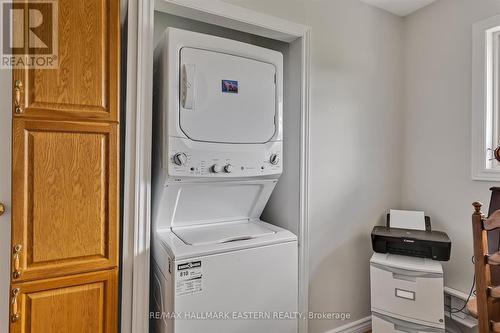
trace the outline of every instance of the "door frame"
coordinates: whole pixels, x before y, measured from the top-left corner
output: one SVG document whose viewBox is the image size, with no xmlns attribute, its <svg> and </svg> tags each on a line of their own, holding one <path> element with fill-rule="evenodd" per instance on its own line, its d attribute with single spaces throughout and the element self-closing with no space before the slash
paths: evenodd
<svg viewBox="0 0 500 333">
<path fill-rule="evenodd" d="M 149 331 L 149 287 L 150 271 L 151 193 L 151 147 L 153 54 L 154 10 L 286 42 L 298 42 L 301 62 L 300 77 L 295 78 L 301 82 L 300 148 L 300 157 L 299 250 L 299 311 L 306 314 L 308 310 L 309 278 L 309 246 L 308 242 L 309 204 L 309 129 L 310 51 L 311 27 L 295 23 L 217 0 L 129 0 L 127 22 L 126 116 L 125 143 L 123 218 L 122 281 L 121 333 L 141 333 Z M 299 333 L 307 333 L 307 320 L 300 320 Z"/>
</svg>

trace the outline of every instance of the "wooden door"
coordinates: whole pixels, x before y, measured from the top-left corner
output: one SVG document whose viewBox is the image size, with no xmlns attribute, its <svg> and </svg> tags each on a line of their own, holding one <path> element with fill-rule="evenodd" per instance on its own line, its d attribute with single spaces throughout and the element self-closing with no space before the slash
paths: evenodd
<svg viewBox="0 0 500 333">
<path fill-rule="evenodd" d="M 12 261 L 13 280 L 17 282 L 61 276 L 69 274 L 112 268 L 118 266 L 118 179 L 118 135 L 116 126 L 111 124 L 37 120 L 15 119 L 13 128 L 14 138 L 13 163 L 14 198 L 16 198 L 13 214 L 14 221 L 12 237 L 13 248 L 19 249 L 16 259 Z"/>
<path fill-rule="evenodd" d="M 53 70 L 41 69 L 30 69 L 18 68 L 13 70 L 13 84 L 20 82 L 22 86 L 19 109 L 14 109 L 15 117 L 29 118 L 67 119 L 96 120 L 118 122 L 119 84 L 118 77 L 119 73 L 119 0 L 59 0 L 58 5 L 58 68 Z"/>
<path fill-rule="evenodd" d="M 12 137 L 12 228 L 10 252 L 11 264 L 10 313 L 11 333 L 116 332 L 117 305 L 119 242 L 119 77 L 120 24 L 118 0 L 58 0 L 57 5 L 58 55 L 58 67 L 54 69 L 42 69 L 14 68 L 12 72 Z"/>
<path fill-rule="evenodd" d="M 11 325 L 11 333 L 93 333 L 116 332 L 118 315 L 117 310 L 117 269 L 107 271 L 46 280 L 42 280 L 12 285 L 11 292 L 13 296 L 13 310 L 11 315 L 14 319 Z"/>
</svg>

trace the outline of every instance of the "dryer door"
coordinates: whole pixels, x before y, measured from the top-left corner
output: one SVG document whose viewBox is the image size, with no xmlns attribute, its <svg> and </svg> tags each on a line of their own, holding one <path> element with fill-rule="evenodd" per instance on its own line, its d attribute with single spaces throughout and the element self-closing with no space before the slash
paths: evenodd
<svg viewBox="0 0 500 333">
<path fill-rule="evenodd" d="M 224 143 L 264 143 L 270 141 L 274 135 L 276 128 L 275 124 L 276 104 L 276 88 L 275 77 L 276 69 L 273 65 L 255 60 L 217 52 L 185 47 L 180 50 L 180 94 L 179 98 L 180 122 L 181 129 L 191 140 Z"/>
</svg>

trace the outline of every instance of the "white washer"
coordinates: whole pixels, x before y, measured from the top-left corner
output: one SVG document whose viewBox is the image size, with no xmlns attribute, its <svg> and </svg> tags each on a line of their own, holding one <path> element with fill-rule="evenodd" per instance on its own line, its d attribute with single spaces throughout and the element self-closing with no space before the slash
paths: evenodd
<svg viewBox="0 0 500 333">
<path fill-rule="evenodd" d="M 152 325 L 156 333 L 246 333 L 263 332 L 296 333 L 298 328 L 298 251 L 297 238 L 292 232 L 259 220 L 282 171 L 282 86 L 283 74 L 282 55 L 278 52 L 231 40 L 170 28 L 155 51 L 155 75 L 153 155 L 152 264 L 151 298 L 153 320 Z"/>
<path fill-rule="evenodd" d="M 156 332 L 184 332 L 225 333 L 236 332 L 247 333 L 264 332 L 297 333 L 297 322 L 292 316 L 297 310 L 297 265 L 297 244 L 295 235 L 285 230 L 260 221 L 227 222 L 220 226 L 183 227 L 159 234 L 153 248 L 155 260 L 152 283 L 154 311 L 165 314 L 154 321 Z M 167 314 L 175 314 L 179 316 L 174 319 Z"/>
</svg>

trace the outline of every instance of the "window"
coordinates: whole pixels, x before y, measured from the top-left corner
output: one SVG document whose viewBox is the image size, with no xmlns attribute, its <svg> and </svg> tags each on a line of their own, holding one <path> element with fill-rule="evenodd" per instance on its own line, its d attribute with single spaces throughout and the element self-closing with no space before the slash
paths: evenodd
<svg viewBox="0 0 500 333">
<path fill-rule="evenodd" d="M 495 151 L 500 145 L 500 16 L 494 17 L 474 24 L 473 31 L 473 61 L 472 66 L 473 84 L 472 99 L 473 97 L 472 112 L 472 177 L 476 180 L 491 180 L 500 181 L 500 163 L 495 157 Z"/>
</svg>

